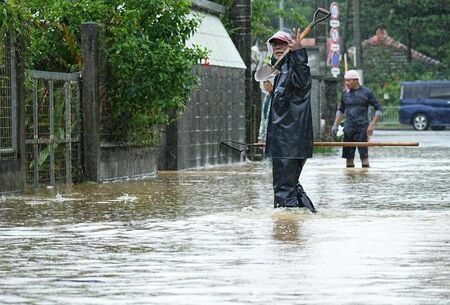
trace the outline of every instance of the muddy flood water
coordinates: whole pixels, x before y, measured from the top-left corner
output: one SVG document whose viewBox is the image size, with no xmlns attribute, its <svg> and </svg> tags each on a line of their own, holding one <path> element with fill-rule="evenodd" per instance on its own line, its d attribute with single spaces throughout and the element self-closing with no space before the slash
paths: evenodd
<svg viewBox="0 0 450 305">
<path fill-rule="evenodd" d="M 0 304 L 65 304 L 122 304 L 290 304 L 450 304 L 450 130 L 437 132 L 393 131 L 376 131 L 375 141 L 419 141 L 420 147 L 386 147 L 369 149 L 371 168 L 362 170 L 358 160 L 354 169 L 347 169 L 338 149 L 331 154 L 317 155 L 306 163 L 301 182 L 318 210 L 317 215 L 305 210 L 273 210 L 270 165 L 266 162 L 256 162 L 175 172 L 160 172 L 157 178 L 133 181 L 78 185 L 65 189 L 42 189 L 37 192 L 13 196 L 0 196 Z"/>
</svg>

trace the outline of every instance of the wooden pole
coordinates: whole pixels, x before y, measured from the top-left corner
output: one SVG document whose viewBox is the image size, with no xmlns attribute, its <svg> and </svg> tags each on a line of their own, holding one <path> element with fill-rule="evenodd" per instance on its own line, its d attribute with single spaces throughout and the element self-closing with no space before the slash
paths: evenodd
<svg viewBox="0 0 450 305">
<path fill-rule="evenodd" d="M 393 146 L 391 147 L 402 146 L 419 146 L 419 142 L 314 142 L 314 147 L 375 147 L 377 146 L 384 147 Z M 260 148 L 265 147 L 265 143 L 254 143 L 247 146 L 262 147 Z"/>
<path fill-rule="evenodd" d="M 419 146 L 419 142 L 314 142 L 314 146 L 317 147 L 357 147 L 388 146 Z"/>
</svg>

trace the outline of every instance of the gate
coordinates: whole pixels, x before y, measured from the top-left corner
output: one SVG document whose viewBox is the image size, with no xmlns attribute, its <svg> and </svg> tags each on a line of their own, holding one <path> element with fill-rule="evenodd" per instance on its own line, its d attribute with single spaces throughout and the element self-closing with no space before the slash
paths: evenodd
<svg viewBox="0 0 450 305">
<path fill-rule="evenodd" d="M 54 186 L 58 184 L 70 184 L 81 176 L 81 145 L 80 141 L 81 135 L 80 100 L 80 77 L 78 73 L 64 73 L 40 71 L 29 71 L 32 82 L 32 91 L 27 98 L 25 125 L 26 165 L 26 184 L 36 187 L 44 186 Z"/>
</svg>

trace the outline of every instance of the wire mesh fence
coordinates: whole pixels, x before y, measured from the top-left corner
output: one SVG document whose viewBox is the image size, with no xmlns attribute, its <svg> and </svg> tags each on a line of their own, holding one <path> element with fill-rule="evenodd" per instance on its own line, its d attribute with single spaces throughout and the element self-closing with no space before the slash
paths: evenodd
<svg viewBox="0 0 450 305">
<path fill-rule="evenodd" d="M 12 55 L 14 52 L 14 47 L 9 34 L 3 31 L 0 31 L 0 159 L 17 159 L 17 119 L 16 115 L 17 103 L 14 92 L 15 87 L 15 70 L 14 59 Z"/>
</svg>

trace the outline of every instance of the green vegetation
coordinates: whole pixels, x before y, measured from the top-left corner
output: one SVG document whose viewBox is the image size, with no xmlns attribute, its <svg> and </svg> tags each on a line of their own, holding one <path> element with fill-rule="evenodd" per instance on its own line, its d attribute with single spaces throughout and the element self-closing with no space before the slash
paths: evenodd
<svg viewBox="0 0 450 305">
<path fill-rule="evenodd" d="M 253 41 L 264 44 L 271 35 L 279 29 L 279 17 L 282 16 L 284 21 L 284 28 L 303 28 L 307 26 L 314 12 L 314 8 L 309 0 L 284 0 L 284 9 L 280 9 L 279 4 L 280 0 L 252 0 L 252 37 Z M 235 30 L 232 26 L 229 18 L 229 14 L 228 14 L 222 19 L 231 37 Z M 211 1 L 223 5 L 228 8 L 228 13 L 230 12 L 234 1 L 232 0 L 213 0 Z"/>
<path fill-rule="evenodd" d="M 14 30 L 17 40 L 27 44 L 29 48 L 20 48 L 26 61 L 26 68 L 63 72 L 80 71 L 82 63 L 80 27 L 83 22 L 97 22 L 103 25 L 102 40 L 102 53 L 106 59 L 106 76 L 107 108 L 111 110 L 111 130 L 107 131 L 111 140 L 131 142 L 146 145 L 153 145 L 158 138 L 158 127 L 167 123 L 183 110 L 191 92 L 197 83 L 197 79 L 192 73 L 192 69 L 207 52 L 196 47 L 188 48 L 185 43 L 199 25 L 200 19 L 187 17 L 191 7 L 190 0 L 129 0 L 125 1 L 113 0 L 11 0 L 1 6 L 0 17 L 3 26 Z"/>
<path fill-rule="evenodd" d="M 382 26 L 387 29 L 389 36 L 411 48 L 441 62 L 441 66 L 431 65 L 413 60 L 409 62 L 398 58 L 398 51 L 391 48 L 385 48 L 375 47 L 364 49 L 363 58 L 363 65 L 365 85 L 373 89 L 381 100 L 386 93 L 390 98 L 384 101 L 384 105 L 398 105 L 400 93 L 400 82 L 409 80 L 448 79 L 450 66 L 450 41 L 447 30 L 450 26 L 450 4 L 449 0 L 441 1 L 426 0 L 422 1 L 398 0 L 385 1 L 375 0 L 360 1 L 361 9 L 361 33 L 363 41 L 375 35 L 376 28 Z M 349 13 L 345 11 L 347 0 L 338 0 L 341 16 L 341 36 L 347 19 L 352 23 L 354 12 L 351 4 Z M 353 45 L 353 24 L 348 24 L 349 30 L 346 44 L 347 48 Z"/>
<path fill-rule="evenodd" d="M 10 32 L 15 42 L 16 49 L 21 57 L 21 63 L 25 69 L 28 67 L 31 60 L 31 52 L 29 49 L 31 37 L 30 38 L 31 28 L 30 16 L 27 9 L 23 5 L 22 0 L 0 0 L 0 27 L 3 32 Z M 3 49 L 1 54 L 4 54 Z"/>
<path fill-rule="evenodd" d="M 366 49 L 364 55 L 365 57 L 363 66 L 364 74 L 364 79 L 365 85 L 373 90 L 378 99 L 383 100 L 383 104 L 387 106 L 397 106 L 399 101 L 401 82 L 408 80 L 417 80 L 438 79 L 440 76 L 439 67 L 433 66 L 417 61 L 408 62 L 405 60 L 392 60 L 393 57 L 398 51 L 391 48 L 377 46 Z M 386 99 L 382 98 L 385 96 L 390 97 Z"/>
<path fill-rule="evenodd" d="M 198 81 L 192 74 L 192 69 L 207 52 L 198 48 L 186 48 L 185 43 L 198 26 L 199 18 L 186 18 L 191 9 L 191 0 L 32 0 L 0 0 L 0 24 L 2 28 L 13 32 L 19 52 L 26 68 L 65 72 L 79 71 L 82 65 L 80 34 L 81 22 L 97 22 L 103 25 L 103 54 L 106 59 L 106 75 L 107 109 L 111 111 L 109 140 L 135 142 L 151 146 L 158 137 L 157 128 L 167 123 L 183 110 L 192 90 Z M 363 0 L 361 4 L 361 31 L 363 40 L 373 36 L 377 27 L 384 24 L 391 37 L 443 63 L 440 67 L 405 61 L 391 61 L 392 49 L 372 48 L 364 54 L 365 85 L 372 88 L 380 98 L 388 93 L 391 98 L 384 103 L 395 105 L 398 101 L 401 80 L 448 78 L 450 63 L 450 40 L 448 36 L 450 25 L 450 0 L 439 1 L 429 0 L 418 1 L 400 0 Z M 306 27 L 315 9 L 315 2 L 308 0 L 284 0 L 284 10 L 279 8 L 280 0 L 252 0 L 252 40 L 261 44 L 278 28 L 279 15 L 283 16 L 285 28 Z M 340 6 L 341 36 L 347 21 L 351 24 L 353 12 L 350 4 L 349 11 L 345 12 L 347 0 L 337 0 Z M 215 0 L 215 2 L 226 6 L 230 15 L 234 0 Z M 347 46 L 353 46 L 352 25 L 348 24 Z M 235 30 L 227 14 L 223 20 L 231 35 Z"/>
<path fill-rule="evenodd" d="M 441 1 L 429 0 L 414 1 L 408 0 L 382 0 L 360 0 L 361 6 L 361 20 L 363 20 L 361 25 L 363 40 L 373 36 L 377 27 L 383 25 L 387 28 L 390 36 L 406 45 L 410 44 L 412 48 L 442 62 L 448 69 L 450 66 L 450 42 L 448 32 L 450 25 L 450 0 L 445 0 Z M 344 8 L 344 1 L 338 1 L 343 4 L 339 7 Z"/>
<path fill-rule="evenodd" d="M 450 41 L 448 33 L 450 26 L 450 0 L 441 1 L 427 0 L 421 1 L 399 0 L 360 0 L 361 35 L 363 40 L 372 37 L 379 26 L 383 26 L 388 30 L 389 36 L 428 56 L 440 61 L 444 65 L 438 66 L 429 65 L 414 60 L 410 62 L 396 59 L 396 50 L 376 47 L 363 50 L 363 65 L 365 85 L 373 89 L 381 100 L 386 93 L 390 98 L 384 101 L 385 105 L 397 105 L 400 92 L 400 82 L 409 80 L 449 78 L 450 60 Z M 302 1 L 284 0 L 284 11 L 279 8 L 280 0 L 252 0 L 252 36 L 254 42 L 264 43 L 271 34 L 278 29 L 279 16 L 283 16 L 285 27 L 291 28 L 300 26 L 304 28 L 316 8 L 315 1 L 300 0 Z M 337 0 L 340 12 L 340 26 L 341 39 L 346 39 L 345 43 L 348 48 L 354 45 L 353 28 L 353 1 L 345 0 Z M 215 0 L 215 2 L 231 7 L 233 1 L 227 0 Z M 347 37 L 343 37 L 346 25 L 348 29 Z M 235 29 L 229 28 L 230 34 Z M 348 3 L 349 11 L 345 10 Z M 344 68 L 342 64 L 342 74 Z"/>
</svg>

